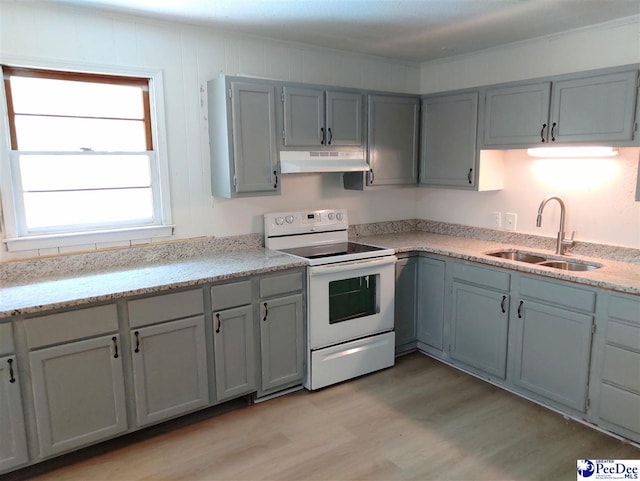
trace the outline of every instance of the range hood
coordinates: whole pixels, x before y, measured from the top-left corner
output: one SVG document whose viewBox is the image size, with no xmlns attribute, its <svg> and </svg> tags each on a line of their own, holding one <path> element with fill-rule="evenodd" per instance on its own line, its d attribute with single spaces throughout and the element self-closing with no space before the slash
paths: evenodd
<svg viewBox="0 0 640 481">
<path fill-rule="evenodd" d="M 366 161 L 365 156 L 363 151 L 334 151 L 323 150 L 319 151 L 280 151 L 280 170 L 281 174 L 294 173 L 344 172 L 369 171 L 369 166 Z"/>
</svg>

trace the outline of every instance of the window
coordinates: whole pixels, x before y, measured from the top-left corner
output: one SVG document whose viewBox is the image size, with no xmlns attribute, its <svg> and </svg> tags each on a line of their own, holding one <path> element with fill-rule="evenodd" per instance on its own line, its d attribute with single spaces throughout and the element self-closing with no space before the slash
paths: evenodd
<svg viewBox="0 0 640 481">
<path fill-rule="evenodd" d="M 150 90 L 153 82 L 152 78 L 56 71 L 2 66 L 3 73 L 10 146 L 9 159 L 10 185 L 2 185 L 12 193 L 8 203 L 3 191 L 3 204 L 12 206 L 11 212 L 5 212 L 9 250 L 78 243 L 98 242 L 108 234 L 107 240 L 149 237 L 170 234 L 167 193 L 162 192 L 159 152 L 154 146 L 154 123 Z"/>
</svg>

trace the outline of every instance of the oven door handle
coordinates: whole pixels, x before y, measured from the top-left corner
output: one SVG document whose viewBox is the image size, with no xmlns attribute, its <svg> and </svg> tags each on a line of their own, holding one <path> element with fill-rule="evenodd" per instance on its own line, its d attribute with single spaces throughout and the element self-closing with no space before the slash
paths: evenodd
<svg viewBox="0 0 640 481">
<path fill-rule="evenodd" d="M 309 266 L 309 276 L 315 276 L 348 271 L 360 268 L 365 268 L 376 267 L 395 263 L 397 259 L 395 256 L 385 256 L 380 258 L 357 260 L 359 261 L 341 262 L 332 264 L 316 266 Z"/>
</svg>

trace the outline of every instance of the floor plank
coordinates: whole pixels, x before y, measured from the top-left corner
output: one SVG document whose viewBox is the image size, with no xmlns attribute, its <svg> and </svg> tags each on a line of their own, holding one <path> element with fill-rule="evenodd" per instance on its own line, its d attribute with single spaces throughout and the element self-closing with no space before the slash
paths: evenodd
<svg viewBox="0 0 640 481">
<path fill-rule="evenodd" d="M 576 480 L 576 459 L 639 459 L 640 450 L 488 384 L 420 354 L 412 354 L 398 359 L 396 367 L 312 393 L 301 391 L 252 406 L 229 411 L 132 442 L 130 436 L 104 444 L 104 453 L 74 462 L 73 455 L 64 458 L 66 465 L 34 477 L 36 481 L 191 480 L 562 480 Z"/>
</svg>

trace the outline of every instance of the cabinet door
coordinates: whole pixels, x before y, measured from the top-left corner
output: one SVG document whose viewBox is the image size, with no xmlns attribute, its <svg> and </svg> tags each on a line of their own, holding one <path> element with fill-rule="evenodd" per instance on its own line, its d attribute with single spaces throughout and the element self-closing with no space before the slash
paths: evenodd
<svg viewBox="0 0 640 481">
<path fill-rule="evenodd" d="M 262 382 L 262 392 L 303 382 L 303 375 L 304 358 L 303 341 L 304 337 L 303 328 L 304 324 L 302 294 L 262 301 L 260 302 L 260 334 L 262 370 L 261 376 Z"/>
<path fill-rule="evenodd" d="M 500 379 L 506 379 L 507 342 L 508 330 L 508 295 L 503 293 L 477 287 L 462 283 L 454 282 L 452 287 L 451 310 L 450 357 L 470 366 L 487 373 Z"/>
<path fill-rule="evenodd" d="M 424 98 L 422 105 L 422 142 L 420 172 L 420 183 L 427 185 L 454 186 L 474 187 L 476 175 L 475 169 L 477 156 L 476 142 L 477 126 L 478 92 Z"/>
<path fill-rule="evenodd" d="M 326 91 L 326 123 L 327 133 L 326 144 L 336 146 L 359 146 L 363 145 L 362 132 L 363 117 L 362 112 L 363 107 L 362 98 L 362 94 L 349 92 Z"/>
<path fill-rule="evenodd" d="M 400 97 L 376 95 L 368 95 L 368 159 L 371 171 L 368 180 L 369 185 L 384 185 L 415 184 L 417 180 L 419 99 L 411 97 Z"/>
<path fill-rule="evenodd" d="M 439 350 L 443 350 L 444 305 L 445 283 L 445 261 L 421 256 L 418 261 L 417 286 L 417 340 Z"/>
<path fill-rule="evenodd" d="M 131 338 L 136 412 L 139 425 L 145 425 L 201 407 L 208 404 L 208 388 L 204 315 L 147 327 L 131 331 Z"/>
<path fill-rule="evenodd" d="M 540 83 L 488 89 L 486 93 L 484 123 L 484 133 L 483 140 L 484 146 L 528 146 L 546 142 L 548 131 L 549 107 L 551 86 L 550 82 Z"/>
<path fill-rule="evenodd" d="M 213 319 L 214 356 L 216 383 L 216 396 L 218 401 L 235 397 L 254 391 L 256 386 L 255 363 L 255 350 L 253 328 L 253 307 L 251 305 L 227 310 L 214 312 Z"/>
<path fill-rule="evenodd" d="M 395 269 L 396 280 L 395 285 L 395 307 L 394 322 L 396 355 L 406 344 L 415 343 L 416 339 L 416 295 L 417 283 L 418 261 L 418 257 L 408 257 L 410 258 L 399 259 L 396 264 Z"/>
<path fill-rule="evenodd" d="M 591 332 L 593 321 L 592 316 L 571 311 L 528 300 L 522 300 L 514 307 L 515 343 L 514 368 L 514 383 L 519 386 L 576 410 L 584 412 L 585 406 L 591 346 Z"/>
<path fill-rule="evenodd" d="M 24 464 L 28 461 L 28 454 L 26 442 L 26 435 L 20 390 L 20 379 L 15 356 L 7 356 L 0 359 L 0 473 L 11 468 Z"/>
<path fill-rule="evenodd" d="M 47 456 L 83 446 L 127 431 L 127 424 L 121 351 L 118 334 L 74 342 L 31 352 L 30 359 L 38 438 L 41 455 Z"/>
<path fill-rule="evenodd" d="M 621 141 L 633 139 L 633 127 L 638 71 L 634 70 L 628 72 L 600 75 L 555 82 L 552 87 L 552 100 L 550 142 L 568 142 Z"/>
<path fill-rule="evenodd" d="M 304 146 L 321 147 L 327 138 L 325 130 L 324 119 L 325 112 L 324 105 L 324 90 L 320 89 L 292 87 L 284 86 L 283 90 L 284 106 L 284 146 Z"/>
<path fill-rule="evenodd" d="M 274 86 L 248 82 L 231 82 L 232 94 L 233 148 L 234 149 L 235 191 L 239 193 L 273 191 L 278 189 L 276 164 L 277 166 L 275 114 L 275 99 L 276 91 Z"/>
</svg>

